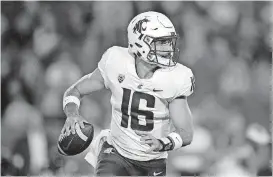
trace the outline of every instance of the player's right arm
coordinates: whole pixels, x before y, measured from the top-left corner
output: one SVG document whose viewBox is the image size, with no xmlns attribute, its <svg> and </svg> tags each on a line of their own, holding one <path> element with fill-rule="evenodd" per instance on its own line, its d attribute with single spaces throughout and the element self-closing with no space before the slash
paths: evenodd
<svg viewBox="0 0 273 177">
<path fill-rule="evenodd" d="M 84 122 L 85 121 L 80 115 L 79 111 L 80 103 L 80 99 L 86 95 L 91 94 L 92 92 L 100 90 L 104 88 L 108 88 L 108 83 L 109 83 L 107 75 L 107 73 L 112 68 L 108 66 L 109 64 L 108 59 L 109 61 L 111 51 L 112 51 L 110 47 L 103 55 L 99 63 L 98 62 L 98 66 L 93 72 L 89 74 L 84 76 L 74 84 L 70 87 L 68 88 L 64 94 L 63 101 L 63 108 L 65 113 L 67 117 L 64 127 L 62 130 L 62 134 L 63 133 L 67 132 L 69 135 L 70 131 L 70 129 L 73 134 L 75 133 L 75 125 L 77 121 L 82 128 L 84 127 L 83 121 Z"/>
<path fill-rule="evenodd" d="M 62 128 L 62 133 L 69 132 L 71 131 L 74 135 L 75 131 L 75 124 L 78 122 L 81 127 L 83 128 L 84 126 L 83 122 L 85 121 L 80 115 L 79 111 L 80 101 L 83 96 L 90 94 L 95 91 L 101 90 L 101 89 L 105 88 L 104 84 L 104 80 L 99 69 L 97 67 L 93 72 L 84 76 L 74 84 L 67 89 L 64 94 L 63 101 L 63 108 L 67 118 L 63 130 Z"/>
</svg>

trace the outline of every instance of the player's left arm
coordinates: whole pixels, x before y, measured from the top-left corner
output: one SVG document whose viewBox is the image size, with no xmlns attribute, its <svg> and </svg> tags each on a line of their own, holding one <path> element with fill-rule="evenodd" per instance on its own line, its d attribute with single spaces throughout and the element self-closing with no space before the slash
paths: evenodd
<svg viewBox="0 0 273 177">
<path fill-rule="evenodd" d="M 172 120 L 175 130 L 166 136 L 160 139 L 157 139 L 148 132 L 137 131 L 135 132 L 141 136 L 141 144 L 147 144 L 151 147 L 145 152 L 149 153 L 152 151 L 159 151 L 161 152 L 174 150 L 188 145 L 192 142 L 193 136 L 193 121 L 191 112 L 187 101 L 187 97 L 193 93 L 195 85 L 195 80 L 192 72 L 189 68 L 184 74 L 183 80 L 177 81 L 174 85 L 177 89 L 177 91 L 169 105 L 170 116 Z"/>
<path fill-rule="evenodd" d="M 193 121 L 191 112 L 186 97 L 182 97 L 184 98 L 176 99 L 170 103 L 169 108 L 170 112 L 170 116 L 172 120 L 175 130 L 173 133 L 175 133 L 179 135 L 182 141 L 182 146 L 186 146 L 190 144 L 192 142 L 194 130 L 193 127 Z M 177 138 L 175 135 L 173 138 Z"/>
<path fill-rule="evenodd" d="M 195 79 L 193 74 L 191 70 L 187 69 L 184 73 L 183 77 L 181 79 L 183 80 L 177 80 L 176 84 L 177 88 L 177 90 L 176 94 L 174 98 L 169 104 L 170 117 L 172 120 L 173 126 L 175 127 L 175 131 L 171 132 L 167 137 L 167 138 L 160 139 L 161 144 L 163 144 L 163 149 L 159 150 L 162 151 L 166 151 L 178 149 L 178 148 L 189 145 L 192 141 L 194 132 L 192 115 L 187 101 L 187 97 L 188 97 L 193 93 L 195 86 Z"/>
<path fill-rule="evenodd" d="M 193 121 L 190 109 L 188 105 L 186 97 L 183 96 L 183 97 L 176 99 L 169 104 L 170 116 L 172 120 L 172 122 L 175 128 L 175 130 L 169 134 L 168 135 L 167 137 L 164 137 L 160 139 L 156 139 L 153 135 L 148 132 L 142 131 L 135 131 L 137 134 L 141 136 L 140 140 L 142 145 L 143 144 L 147 144 L 151 146 L 150 147 L 145 153 L 149 153 L 153 151 L 157 151 L 161 152 L 165 151 L 169 151 L 181 148 L 181 147 L 189 145 L 192 141 L 193 137 Z"/>
</svg>

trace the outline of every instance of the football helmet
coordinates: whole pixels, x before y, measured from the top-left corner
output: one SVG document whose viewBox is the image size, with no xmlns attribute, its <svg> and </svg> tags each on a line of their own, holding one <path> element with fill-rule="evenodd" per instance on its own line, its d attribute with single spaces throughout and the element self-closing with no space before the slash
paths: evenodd
<svg viewBox="0 0 273 177">
<path fill-rule="evenodd" d="M 179 51 L 176 47 L 178 36 L 175 29 L 173 24 L 166 16 L 162 14 L 157 12 L 150 11 L 146 12 L 140 14 L 133 18 L 129 24 L 127 29 L 128 35 L 128 48 L 129 52 L 133 57 L 137 57 L 151 64 L 155 64 L 161 67 L 169 67 L 174 66 L 177 62 L 179 55 Z"/>
</svg>

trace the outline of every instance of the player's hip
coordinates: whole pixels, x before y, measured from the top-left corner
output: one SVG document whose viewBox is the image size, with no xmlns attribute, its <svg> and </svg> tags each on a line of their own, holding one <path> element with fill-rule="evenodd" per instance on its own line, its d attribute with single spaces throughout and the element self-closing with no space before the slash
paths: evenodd
<svg viewBox="0 0 273 177">
<path fill-rule="evenodd" d="M 122 154 L 112 145 L 110 145 L 106 142 L 105 142 L 102 147 L 100 154 L 98 158 L 98 169 L 100 169 L 100 163 L 103 164 L 111 164 L 111 162 L 114 166 L 113 169 L 118 170 L 118 168 L 125 169 L 127 169 L 128 173 L 122 172 L 121 174 L 128 176 L 129 175 L 145 175 L 154 176 L 154 171 L 156 174 L 155 176 L 159 175 L 157 176 L 165 175 L 166 173 L 166 158 L 147 160 L 149 161 L 140 161 L 131 159 L 126 157 Z M 108 167 L 106 168 L 112 168 L 111 166 L 107 165 Z"/>
<path fill-rule="evenodd" d="M 117 151 L 120 155 L 121 153 L 123 157 L 133 160 L 142 162 L 155 160 L 166 159 L 168 156 L 169 155 L 165 152 L 158 152 L 148 153 L 144 152 L 148 149 L 148 147 L 144 147 L 138 142 L 128 139 L 124 142 L 119 140 L 121 139 L 120 138 L 116 138 L 113 136 L 110 137 L 113 147 L 117 150 Z"/>
</svg>

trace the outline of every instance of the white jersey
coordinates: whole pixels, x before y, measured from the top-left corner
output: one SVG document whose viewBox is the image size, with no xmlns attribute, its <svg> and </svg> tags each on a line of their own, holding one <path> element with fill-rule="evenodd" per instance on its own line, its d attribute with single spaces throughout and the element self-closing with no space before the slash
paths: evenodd
<svg viewBox="0 0 273 177">
<path fill-rule="evenodd" d="M 182 96 L 189 96 L 193 91 L 194 83 L 194 78 L 191 70 L 182 64 L 178 64 L 172 68 L 160 69 L 156 70 L 153 76 L 149 79 L 140 79 L 136 73 L 135 64 L 135 60 L 128 52 L 128 48 L 124 48 L 115 46 L 108 49 L 104 54 L 98 65 L 98 67 L 104 79 L 105 87 L 111 90 L 112 94 L 111 98 L 112 114 L 110 138 L 113 145 L 121 155 L 130 159 L 141 161 L 147 161 L 152 159 L 167 158 L 167 152 L 154 152 L 148 153 L 144 152 L 149 148 L 149 145 L 144 145 L 140 144 L 140 136 L 136 134 L 134 130 L 147 131 L 157 138 L 165 137 L 170 133 L 172 126 L 169 115 L 169 111 L 168 107 L 170 102 L 176 98 Z"/>
</svg>

